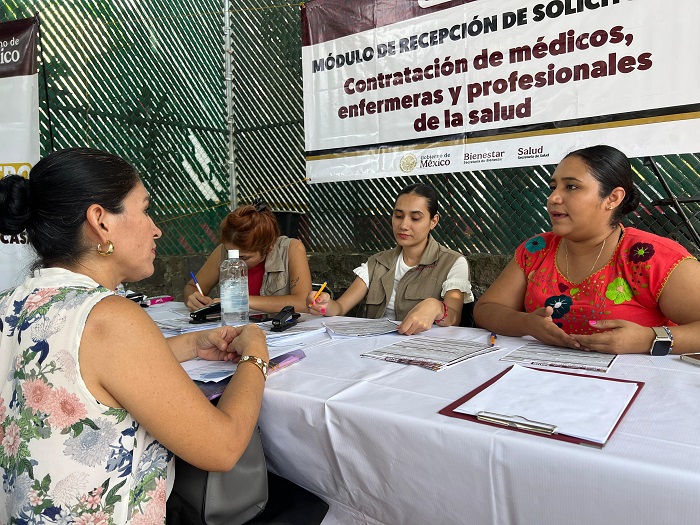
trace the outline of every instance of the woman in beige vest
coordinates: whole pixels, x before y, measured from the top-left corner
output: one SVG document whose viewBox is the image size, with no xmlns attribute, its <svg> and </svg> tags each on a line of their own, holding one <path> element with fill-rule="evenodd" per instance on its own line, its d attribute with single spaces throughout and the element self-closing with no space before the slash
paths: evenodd
<svg viewBox="0 0 700 525">
<path fill-rule="evenodd" d="M 443 326 L 459 325 L 463 304 L 473 301 L 467 261 L 462 255 L 438 244 L 430 234 L 439 221 L 437 194 L 433 188 L 424 184 L 414 184 L 403 189 L 397 196 L 392 215 L 392 228 L 397 244 L 395 248 L 374 255 L 364 264 L 354 270 L 357 278 L 338 300 L 333 300 L 324 292 L 314 301 L 314 292 L 308 293 L 307 302 L 311 313 L 328 316 L 344 315 L 364 299 L 366 304 L 365 317 L 372 318 L 386 317 L 402 321 L 398 331 L 409 336 L 429 329 L 434 323 Z"/>
<path fill-rule="evenodd" d="M 209 293 L 219 281 L 219 267 L 230 249 L 238 249 L 240 253 L 239 257 L 248 265 L 249 301 L 250 309 L 271 313 L 277 312 L 288 305 L 292 305 L 297 312 L 303 311 L 307 308 L 306 297 L 312 288 L 310 272 L 305 248 L 299 240 L 281 236 L 279 226 L 273 213 L 262 203 L 239 207 L 228 214 L 221 223 L 221 235 L 222 243 L 216 247 L 196 276 L 198 282 L 204 295 L 199 292 L 192 279 L 187 283 L 184 290 L 184 300 L 190 310 L 195 310 L 218 300 L 208 297 Z"/>
</svg>

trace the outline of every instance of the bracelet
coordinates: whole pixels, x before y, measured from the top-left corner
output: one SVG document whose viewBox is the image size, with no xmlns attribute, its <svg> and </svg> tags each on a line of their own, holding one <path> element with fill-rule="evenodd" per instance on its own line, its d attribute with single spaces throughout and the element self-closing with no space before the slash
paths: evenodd
<svg viewBox="0 0 700 525">
<path fill-rule="evenodd" d="M 258 357 L 247 355 L 240 358 L 239 364 L 249 362 L 257 366 L 263 374 L 264 380 L 268 379 L 267 378 L 268 363 Z"/>
<path fill-rule="evenodd" d="M 441 301 L 444 311 L 443 310 L 443 315 L 440 319 L 434 320 L 434 324 L 438 324 L 443 321 L 447 318 L 449 312 L 448 307 L 444 301 Z"/>
<path fill-rule="evenodd" d="M 663 330 L 667 333 L 669 340 L 670 338 L 670 344 L 671 342 L 669 349 L 670 351 L 673 347 L 673 336 L 669 328 L 665 326 L 662 326 Z"/>
</svg>

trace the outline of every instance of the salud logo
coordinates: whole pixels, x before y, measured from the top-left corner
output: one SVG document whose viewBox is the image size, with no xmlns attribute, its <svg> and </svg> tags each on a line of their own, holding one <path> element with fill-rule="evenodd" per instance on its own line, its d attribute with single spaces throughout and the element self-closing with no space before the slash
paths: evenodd
<svg viewBox="0 0 700 525">
<path fill-rule="evenodd" d="M 408 173 L 412 172 L 415 168 L 417 164 L 417 159 L 415 155 L 410 153 L 405 155 L 401 158 L 400 165 L 401 172 Z"/>
</svg>

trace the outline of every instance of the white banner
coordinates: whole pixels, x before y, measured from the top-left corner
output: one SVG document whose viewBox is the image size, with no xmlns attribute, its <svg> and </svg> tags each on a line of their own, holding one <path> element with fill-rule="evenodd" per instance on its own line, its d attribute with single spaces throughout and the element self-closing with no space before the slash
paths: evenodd
<svg viewBox="0 0 700 525">
<path fill-rule="evenodd" d="M 35 19 L 25 19 L 0 24 L 0 177 L 18 173 L 27 178 L 31 168 L 39 159 L 40 152 L 39 145 L 38 81 L 36 51 L 37 26 Z M 0 291 L 19 284 L 27 275 L 32 261 L 33 252 L 27 242 L 26 232 L 16 235 L 0 235 Z"/>
<path fill-rule="evenodd" d="M 556 163 L 571 149 L 603 143 L 616 146 L 631 157 L 700 151 L 700 70 L 696 66 L 700 40 L 700 3 L 689 0 L 547 0 L 539 3 L 516 0 L 466 0 L 458 6 L 454 0 L 442 7 L 426 0 L 431 7 L 422 11 L 413 0 L 398 3 L 385 0 L 357 0 L 349 8 L 343 0 L 311 0 L 305 4 L 302 55 L 307 175 L 311 183 L 405 175 L 469 171 Z"/>
</svg>

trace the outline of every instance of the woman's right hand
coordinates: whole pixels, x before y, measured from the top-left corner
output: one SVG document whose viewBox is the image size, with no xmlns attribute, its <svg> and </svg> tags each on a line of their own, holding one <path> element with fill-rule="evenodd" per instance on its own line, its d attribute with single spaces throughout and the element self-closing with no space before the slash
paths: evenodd
<svg viewBox="0 0 700 525">
<path fill-rule="evenodd" d="M 210 304 L 213 302 L 213 299 L 207 296 L 204 296 L 197 291 L 194 291 L 188 298 L 186 304 L 190 311 L 194 311 Z"/>
<path fill-rule="evenodd" d="M 552 316 L 553 312 L 553 308 L 548 306 L 539 308 L 530 313 L 526 314 L 526 325 L 528 328 L 528 334 L 534 337 L 538 340 L 549 345 L 579 349 L 581 348 L 581 344 L 554 323 Z"/>
<path fill-rule="evenodd" d="M 309 313 L 316 315 L 325 315 L 327 311 L 328 306 L 331 300 L 330 295 L 324 292 L 320 294 L 318 298 L 314 300 L 314 298 L 317 292 L 312 290 L 307 296 L 307 304 Z"/>
<path fill-rule="evenodd" d="M 259 358 L 266 362 L 270 360 L 267 346 L 265 333 L 255 324 L 250 324 L 246 325 L 233 327 L 236 333 L 228 348 L 233 348 L 238 355 L 238 358 L 233 358 L 236 363 L 240 357 L 248 355 Z"/>
</svg>

